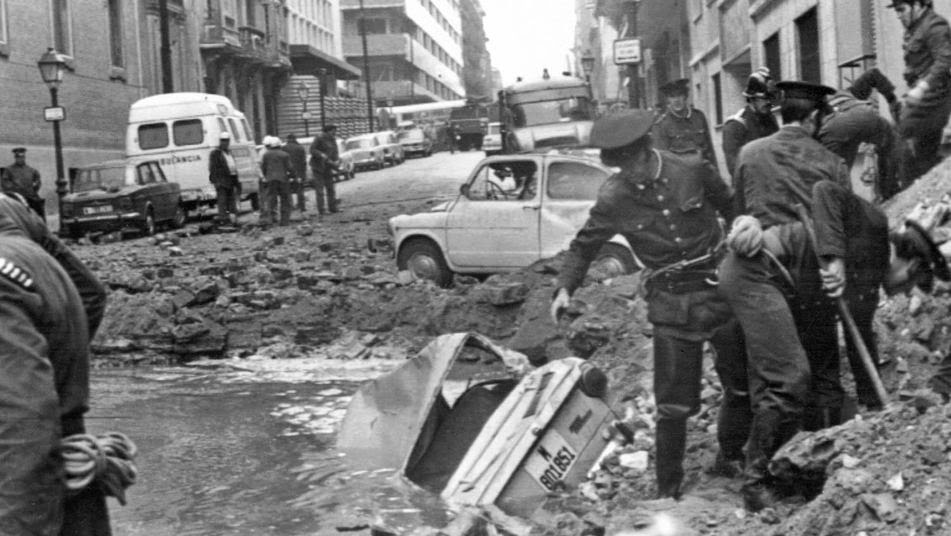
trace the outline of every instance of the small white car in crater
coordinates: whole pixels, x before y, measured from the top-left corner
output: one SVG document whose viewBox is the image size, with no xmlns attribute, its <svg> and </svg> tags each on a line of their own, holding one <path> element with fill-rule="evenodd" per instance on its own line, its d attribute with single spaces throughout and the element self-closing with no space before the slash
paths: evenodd
<svg viewBox="0 0 951 536">
<path fill-rule="evenodd" d="M 518 270 L 566 249 L 577 232 L 584 224 L 602 184 L 613 172 L 590 157 L 552 152 L 488 157 L 478 164 L 455 199 L 438 204 L 427 212 L 392 217 L 387 224 L 393 238 L 398 269 L 411 271 L 418 278 L 430 279 L 442 286 L 450 285 L 454 273 L 479 275 Z M 617 234 L 602 249 L 594 263 L 601 274 L 619 275 L 636 271 L 638 263 L 626 240 Z"/>
</svg>

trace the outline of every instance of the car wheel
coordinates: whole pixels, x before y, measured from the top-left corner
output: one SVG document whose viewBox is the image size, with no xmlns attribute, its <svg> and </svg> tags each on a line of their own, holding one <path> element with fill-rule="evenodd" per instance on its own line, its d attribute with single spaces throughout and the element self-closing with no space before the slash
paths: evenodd
<svg viewBox="0 0 951 536">
<path fill-rule="evenodd" d="M 171 221 L 171 227 L 174 229 L 179 229 L 183 227 L 185 223 L 186 217 L 185 209 L 180 202 L 176 207 L 174 215 Z"/>
<path fill-rule="evenodd" d="M 400 249 L 397 259 L 397 265 L 400 270 L 409 270 L 416 278 L 431 280 L 441 287 L 448 287 L 452 280 L 452 275 L 439 248 L 432 241 L 425 239 L 415 239 L 407 242 Z"/>
<path fill-rule="evenodd" d="M 148 207 L 146 217 L 143 223 L 142 229 L 143 233 L 147 236 L 153 236 L 156 231 L 156 226 L 153 209 Z"/>
<path fill-rule="evenodd" d="M 603 246 L 592 263 L 592 267 L 602 279 L 615 277 L 632 273 L 637 270 L 637 265 L 631 252 L 626 248 L 618 244 L 608 243 Z"/>
</svg>

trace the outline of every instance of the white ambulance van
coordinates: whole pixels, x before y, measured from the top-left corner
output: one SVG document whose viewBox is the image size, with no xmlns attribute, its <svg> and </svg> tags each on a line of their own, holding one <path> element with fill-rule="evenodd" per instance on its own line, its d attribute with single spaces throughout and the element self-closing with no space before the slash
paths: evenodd
<svg viewBox="0 0 951 536">
<path fill-rule="evenodd" d="M 237 164 L 242 200 L 251 200 L 252 208 L 257 209 L 260 172 L 253 133 L 243 113 L 234 108 L 229 99 L 219 95 L 189 92 L 156 95 L 141 99 L 131 105 L 126 141 L 127 157 L 146 157 L 160 161 L 169 181 L 180 183 L 183 203 L 186 210 L 191 211 L 206 206 L 215 206 L 216 192 L 209 179 L 208 160 L 211 150 L 218 146 L 220 133 L 226 132 L 231 135 L 230 148 Z"/>
</svg>

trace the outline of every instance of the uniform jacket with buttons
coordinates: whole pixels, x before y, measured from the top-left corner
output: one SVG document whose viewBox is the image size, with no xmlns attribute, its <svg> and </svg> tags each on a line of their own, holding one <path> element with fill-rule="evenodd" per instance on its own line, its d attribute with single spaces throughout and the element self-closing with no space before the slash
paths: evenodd
<svg viewBox="0 0 951 536">
<path fill-rule="evenodd" d="M 34 168 L 25 164 L 22 165 L 14 164 L 2 169 L 0 173 L 0 186 L 4 192 L 17 193 L 28 199 L 38 199 L 41 182 L 40 173 Z"/>
<path fill-rule="evenodd" d="M 905 31 L 903 48 L 905 64 L 904 78 L 909 87 L 913 87 L 919 80 L 925 80 L 930 88 L 923 100 L 926 104 L 930 99 L 946 97 L 949 93 L 951 76 L 951 29 L 946 19 L 930 9 Z"/>
<path fill-rule="evenodd" d="M 753 140 L 768 136 L 779 130 L 778 122 L 773 114 L 758 114 L 748 106 L 744 108 L 726 120 L 723 126 L 722 135 L 722 147 L 728 172 L 735 178 L 735 169 L 739 153 L 742 147 Z"/>
<path fill-rule="evenodd" d="M 655 148 L 678 153 L 698 151 L 716 168 L 718 164 L 707 120 L 703 112 L 689 106 L 684 115 L 679 115 L 669 111 L 660 117 L 652 128 L 652 138 Z"/>
<path fill-rule="evenodd" d="M 721 235 L 717 212 L 730 218 L 732 192 L 709 161 L 703 160 L 698 153 L 677 154 L 665 151 L 653 150 L 658 166 L 653 176 L 641 183 L 634 182 L 631 170 L 624 170 L 610 177 L 601 188 L 587 221 L 571 243 L 559 275 L 559 286 L 571 292 L 579 287 L 590 264 L 604 244 L 617 233 L 624 236 L 641 262 L 649 269 L 655 269 L 704 255 L 717 245 Z"/>
</svg>

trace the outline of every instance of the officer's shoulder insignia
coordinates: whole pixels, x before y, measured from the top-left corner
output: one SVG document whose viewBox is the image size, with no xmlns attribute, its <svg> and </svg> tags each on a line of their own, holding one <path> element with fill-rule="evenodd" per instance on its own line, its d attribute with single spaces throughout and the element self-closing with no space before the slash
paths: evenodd
<svg viewBox="0 0 951 536">
<path fill-rule="evenodd" d="M 35 284 L 33 279 L 27 271 L 18 267 L 12 262 L 0 256 L 0 276 L 10 281 L 24 289 L 31 292 L 35 290 Z"/>
<path fill-rule="evenodd" d="M 745 127 L 746 123 L 745 117 L 743 115 L 744 109 L 741 109 L 733 115 L 727 118 L 724 124 L 730 121 L 734 121 L 738 122 Z"/>
</svg>

